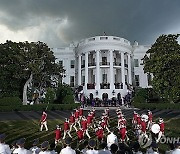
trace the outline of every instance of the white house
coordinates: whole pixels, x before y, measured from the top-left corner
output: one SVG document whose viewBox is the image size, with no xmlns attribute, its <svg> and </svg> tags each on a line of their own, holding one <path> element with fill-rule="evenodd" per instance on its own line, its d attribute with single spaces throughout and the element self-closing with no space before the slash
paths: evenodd
<svg viewBox="0 0 180 154">
<path fill-rule="evenodd" d="M 114 97 L 118 98 L 123 96 L 127 94 L 127 90 L 133 86 L 137 86 L 145 88 L 149 86 L 150 75 L 145 74 L 143 70 L 142 60 L 147 50 L 152 46 L 146 46 L 138 45 L 137 41 L 132 44 L 126 39 L 114 36 L 97 36 L 85 39 L 73 45 L 72 44 L 68 47 L 64 48 L 53 48 L 54 53 L 57 59 L 57 62 L 60 62 L 66 71 L 65 76 L 63 79 L 63 82 L 73 87 L 83 86 L 83 90 L 85 97 L 98 98 L 102 99 L 106 97 L 110 99 Z"/>
</svg>

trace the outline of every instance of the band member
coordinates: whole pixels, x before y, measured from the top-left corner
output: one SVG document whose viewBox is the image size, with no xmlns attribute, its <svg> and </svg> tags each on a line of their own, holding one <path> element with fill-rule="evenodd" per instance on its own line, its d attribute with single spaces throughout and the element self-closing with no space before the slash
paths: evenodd
<svg viewBox="0 0 180 154">
<path fill-rule="evenodd" d="M 164 123 L 164 122 L 162 118 L 160 118 L 159 121 L 160 130 L 158 135 L 158 139 L 156 140 L 157 144 L 161 138 L 164 134 L 164 128 L 165 130 Z"/>
<path fill-rule="evenodd" d="M 103 118 L 100 122 L 100 124 L 104 131 L 105 129 L 109 132 L 107 133 L 110 133 L 110 131 L 107 125 L 107 120 L 106 122 Z"/>
<path fill-rule="evenodd" d="M 95 133 L 99 142 L 101 143 L 103 140 L 104 134 L 104 130 L 103 129 L 99 124 L 98 128 L 95 129 Z"/>
<path fill-rule="evenodd" d="M 83 115 L 83 107 L 80 107 L 79 112 L 79 116 L 82 117 Z"/>
<path fill-rule="evenodd" d="M 60 131 L 62 131 L 59 125 L 56 126 L 55 135 L 55 144 L 57 145 L 59 142 L 62 136 L 62 132 Z"/>
<path fill-rule="evenodd" d="M 92 125 L 93 120 L 93 116 L 91 112 L 89 112 L 87 118 L 87 124 L 89 129 L 90 127 L 93 128 Z"/>
<path fill-rule="evenodd" d="M 121 127 L 118 127 L 121 138 L 120 141 L 123 142 L 125 141 L 127 134 L 126 136 L 127 132 L 126 127 L 123 123 L 122 125 L 119 126 Z"/>
<path fill-rule="evenodd" d="M 69 137 L 73 138 L 72 137 L 70 133 L 69 121 L 66 117 L 65 119 L 64 126 L 64 134 L 63 139 L 65 139 L 67 133 L 69 136 Z"/>
<path fill-rule="evenodd" d="M 147 125 L 144 119 L 141 119 L 141 133 L 146 134 L 146 127 Z"/>
<path fill-rule="evenodd" d="M 151 111 L 149 109 L 148 111 L 148 122 L 147 129 L 150 129 L 152 125 L 153 116 Z"/>
<path fill-rule="evenodd" d="M 44 130 L 43 129 L 43 126 L 45 126 L 46 131 L 48 131 L 47 122 L 47 113 L 44 111 L 43 111 L 40 122 L 41 126 L 40 127 L 40 131 Z"/>
<path fill-rule="evenodd" d="M 82 128 L 84 132 L 85 132 L 89 139 L 91 138 L 88 132 L 88 123 L 86 118 L 85 117 L 85 116 L 82 117 L 81 126 Z"/>
<path fill-rule="evenodd" d="M 138 115 L 136 111 L 134 111 L 133 116 L 132 124 L 133 123 L 135 126 L 137 123 L 137 115 Z"/>
<path fill-rule="evenodd" d="M 75 119 L 75 116 L 73 112 L 71 112 L 71 115 L 69 119 L 70 125 L 70 133 L 72 131 L 72 127 L 77 131 Z"/>
<path fill-rule="evenodd" d="M 79 143 L 80 142 L 82 142 L 84 138 L 84 132 L 83 128 L 78 128 L 80 129 L 76 131 L 77 133 Z"/>
<path fill-rule="evenodd" d="M 79 110 L 77 108 L 75 111 L 75 127 L 78 122 L 78 124 L 80 128 L 80 123 L 79 114 Z"/>
</svg>

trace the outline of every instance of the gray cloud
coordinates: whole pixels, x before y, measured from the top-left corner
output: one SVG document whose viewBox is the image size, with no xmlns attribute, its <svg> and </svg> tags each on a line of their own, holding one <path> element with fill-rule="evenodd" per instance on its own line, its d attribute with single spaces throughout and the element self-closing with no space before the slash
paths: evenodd
<svg viewBox="0 0 180 154">
<path fill-rule="evenodd" d="M 139 0 L 16 0 L 10 1 L 4 0 L 0 0 L 0 25 L 4 25 L 14 32 L 34 28 L 39 29 L 38 34 L 31 38 L 45 42 L 52 47 L 58 47 L 62 45 L 66 45 L 70 42 L 97 35 L 103 35 L 104 30 L 109 35 L 114 35 L 126 38 L 131 41 L 137 40 L 142 44 L 152 44 L 159 35 L 165 33 L 174 31 L 173 28 L 180 27 L 179 14 L 180 16 L 180 1 L 178 0 Z"/>
</svg>

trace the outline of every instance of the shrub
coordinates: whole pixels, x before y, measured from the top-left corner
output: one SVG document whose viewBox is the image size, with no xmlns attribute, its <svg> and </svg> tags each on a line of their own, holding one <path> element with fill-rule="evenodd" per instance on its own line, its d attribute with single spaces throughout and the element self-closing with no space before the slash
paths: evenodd
<svg viewBox="0 0 180 154">
<path fill-rule="evenodd" d="M 4 97 L 0 99 L 0 106 L 11 106 L 22 105 L 22 102 L 20 98 L 18 97 Z"/>
<path fill-rule="evenodd" d="M 71 110 L 78 107 L 80 105 L 75 103 L 73 104 L 41 104 L 29 105 L 25 105 L 9 106 L 1 106 L 0 109 L 1 112 L 8 111 L 41 111 L 47 108 L 47 110 Z M 48 105 L 48 109 L 47 107 Z"/>
<path fill-rule="evenodd" d="M 44 102 L 46 103 L 50 103 L 50 104 L 54 102 L 55 98 L 55 94 L 56 96 L 55 91 L 55 90 L 51 88 L 48 88 L 47 91 L 47 93 L 46 93 Z"/>
<path fill-rule="evenodd" d="M 73 95 L 66 95 L 63 100 L 63 104 L 71 104 L 75 103 Z"/>
</svg>

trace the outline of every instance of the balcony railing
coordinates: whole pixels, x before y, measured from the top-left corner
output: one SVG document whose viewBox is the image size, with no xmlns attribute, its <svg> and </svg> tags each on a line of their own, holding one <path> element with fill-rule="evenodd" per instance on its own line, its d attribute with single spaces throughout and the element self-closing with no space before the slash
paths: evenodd
<svg viewBox="0 0 180 154">
<path fill-rule="evenodd" d="M 110 62 L 100 62 L 100 66 L 105 65 L 110 65 Z"/>
<path fill-rule="evenodd" d="M 103 89 L 110 89 L 110 83 L 100 83 L 100 88 Z"/>
<path fill-rule="evenodd" d="M 82 63 L 81 68 L 85 68 L 85 65 L 83 64 Z"/>
<path fill-rule="evenodd" d="M 123 83 L 114 83 L 115 87 L 115 89 L 123 89 Z"/>
<path fill-rule="evenodd" d="M 125 67 L 128 67 L 128 64 L 124 64 Z"/>
<path fill-rule="evenodd" d="M 95 89 L 95 84 L 93 83 L 88 83 L 87 85 L 87 89 Z"/>
<path fill-rule="evenodd" d="M 121 63 L 119 62 L 113 62 L 113 65 L 116 66 L 121 66 Z"/>
<path fill-rule="evenodd" d="M 88 63 L 88 66 L 96 66 L 96 63 L 92 62 L 93 63 Z"/>
</svg>

